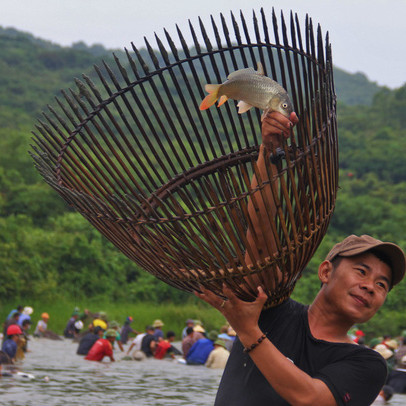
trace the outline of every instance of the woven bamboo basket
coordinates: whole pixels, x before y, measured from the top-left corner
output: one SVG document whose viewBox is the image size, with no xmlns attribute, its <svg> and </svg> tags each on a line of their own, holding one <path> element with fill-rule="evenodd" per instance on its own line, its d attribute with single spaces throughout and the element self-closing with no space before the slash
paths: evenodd
<svg viewBox="0 0 406 406">
<path fill-rule="evenodd" d="M 269 296 L 268 306 L 276 305 L 289 296 L 301 274 L 326 232 L 334 207 L 338 183 L 338 165 L 336 109 L 331 52 L 328 35 L 323 39 L 320 27 L 314 31 L 312 21 L 307 15 L 302 27 L 297 16 L 291 13 L 288 25 L 283 15 L 278 19 L 274 11 L 268 17 L 263 9 L 254 14 L 250 24 L 241 12 L 238 20 L 232 12 L 228 20 L 222 15 L 206 27 L 199 18 L 198 30 L 190 23 L 189 41 L 178 28 L 176 41 L 164 30 L 167 46 L 156 36 L 156 49 L 145 39 L 146 48 L 125 50 L 121 58 L 115 55 L 115 65 L 95 66 L 94 74 L 75 80 L 77 88 L 64 91 L 36 125 L 32 155 L 37 168 L 47 183 L 132 261 L 164 282 L 187 291 L 199 290 L 200 284 L 220 295 L 224 282 L 243 300 L 254 300 L 257 285 L 261 284 Z M 277 160 L 277 171 L 266 180 L 259 179 L 257 188 L 250 187 L 255 174 L 261 136 L 261 111 L 254 109 L 242 115 L 237 114 L 236 103 L 228 101 L 223 107 L 200 111 L 199 104 L 205 95 L 204 84 L 223 82 L 230 72 L 247 67 L 256 67 L 260 60 L 266 74 L 282 85 L 290 94 L 299 122 L 283 145 L 281 158 Z M 269 215 L 268 224 L 277 247 L 272 253 L 249 263 L 246 258 L 253 248 L 247 244 L 247 231 L 252 225 L 247 212 L 249 201 L 267 185 L 271 185 L 278 212 Z"/>
</svg>

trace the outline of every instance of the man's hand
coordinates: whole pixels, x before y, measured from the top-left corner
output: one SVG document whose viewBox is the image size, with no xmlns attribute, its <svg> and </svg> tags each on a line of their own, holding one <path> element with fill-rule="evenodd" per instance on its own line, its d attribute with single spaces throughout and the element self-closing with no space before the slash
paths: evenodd
<svg viewBox="0 0 406 406">
<path fill-rule="evenodd" d="M 262 143 L 267 150 L 271 151 L 271 142 L 275 148 L 280 147 L 281 137 L 282 136 L 288 139 L 291 133 L 291 128 L 298 123 L 299 120 L 295 112 L 292 112 L 289 118 L 286 117 L 278 112 L 274 111 L 267 114 L 264 119 L 262 123 Z"/>
<path fill-rule="evenodd" d="M 224 300 L 210 291 L 202 287 L 201 289 L 202 293 L 195 292 L 196 296 L 205 301 L 223 314 L 231 326 L 236 332 L 240 336 L 258 329 L 258 322 L 259 316 L 266 301 L 267 297 L 262 288 L 258 286 L 258 294 L 256 300 L 252 302 L 246 302 L 239 299 L 237 297 L 229 288 L 224 285 L 222 294 L 228 299 Z"/>
</svg>

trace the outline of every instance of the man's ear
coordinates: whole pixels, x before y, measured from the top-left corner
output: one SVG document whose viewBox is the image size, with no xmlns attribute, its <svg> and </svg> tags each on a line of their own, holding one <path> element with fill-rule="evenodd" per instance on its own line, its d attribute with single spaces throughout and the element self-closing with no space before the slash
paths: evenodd
<svg viewBox="0 0 406 406">
<path fill-rule="evenodd" d="M 322 284 L 327 283 L 328 283 L 329 280 L 332 272 L 333 270 L 333 266 L 331 262 L 327 260 L 324 260 L 320 265 L 318 271 L 318 277 Z"/>
</svg>

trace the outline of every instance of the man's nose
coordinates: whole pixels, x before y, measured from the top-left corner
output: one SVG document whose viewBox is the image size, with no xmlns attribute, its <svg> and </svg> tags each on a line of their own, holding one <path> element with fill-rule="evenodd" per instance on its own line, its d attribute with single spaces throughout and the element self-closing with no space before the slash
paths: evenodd
<svg viewBox="0 0 406 406">
<path fill-rule="evenodd" d="M 360 283 L 361 290 L 362 289 L 367 291 L 370 293 L 374 293 L 375 289 L 375 284 L 373 280 L 369 278 L 365 279 Z"/>
</svg>

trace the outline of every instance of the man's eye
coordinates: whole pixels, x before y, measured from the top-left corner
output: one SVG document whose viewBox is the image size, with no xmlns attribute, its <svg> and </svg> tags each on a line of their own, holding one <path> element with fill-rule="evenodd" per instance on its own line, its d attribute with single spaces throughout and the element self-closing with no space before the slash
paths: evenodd
<svg viewBox="0 0 406 406">
<path fill-rule="evenodd" d="M 384 290 L 388 290 L 388 288 L 386 284 L 381 282 L 378 282 L 377 284 L 378 286 L 383 288 Z"/>
</svg>

